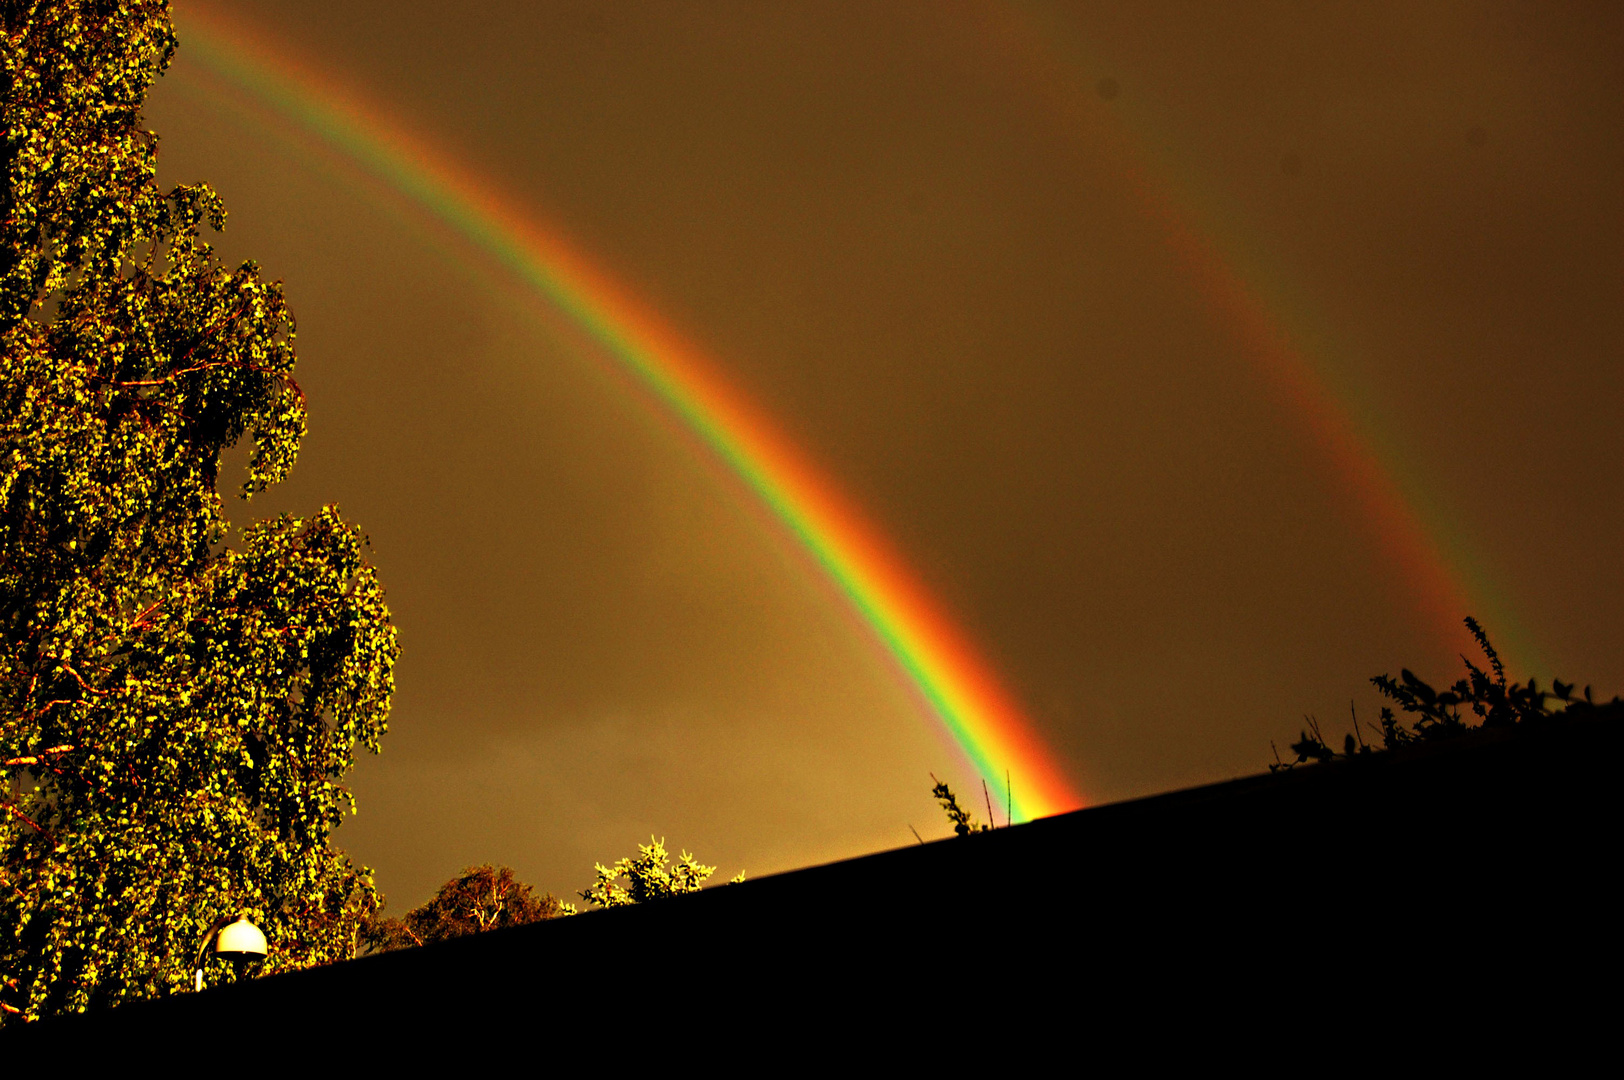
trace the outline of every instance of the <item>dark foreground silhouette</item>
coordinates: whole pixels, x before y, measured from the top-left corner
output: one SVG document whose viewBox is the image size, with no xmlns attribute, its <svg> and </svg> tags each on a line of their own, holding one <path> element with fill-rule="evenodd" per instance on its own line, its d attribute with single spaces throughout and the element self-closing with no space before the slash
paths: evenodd
<svg viewBox="0 0 1624 1080">
<path fill-rule="evenodd" d="M 1261 1053 L 1278 1038 L 1324 1043 L 1410 1029 L 1444 1037 L 1460 1019 L 1526 1032 L 1536 1016 L 1564 1010 L 1577 1019 L 1596 997 L 1586 988 L 1616 962 L 1620 723 L 1605 717 L 1473 732 L 1452 740 L 1147 798 L 712 889 L 658 903 L 615 908 L 31 1026 L 24 1039 L 175 1039 L 247 1025 L 264 1038 L 356 1039 L 372 1047 L 461 1046 L 470 1037 L 515 1046 L 532 1037 L 659 1029 L 679 1043 L 688 1034 L 715 1049 L 772 1035 L 841 1039 L 869 1030 L 893 1039 L 968 1037 L 996 1029 L 1018 1059 L 1012 1031 L 1050 1042 L 1119 1036 L 1124 1018 L 1141 1030 L 1184 1031 L 1193 1018 L 1223 1018 L 1222 1030 Z"/>
</svg>

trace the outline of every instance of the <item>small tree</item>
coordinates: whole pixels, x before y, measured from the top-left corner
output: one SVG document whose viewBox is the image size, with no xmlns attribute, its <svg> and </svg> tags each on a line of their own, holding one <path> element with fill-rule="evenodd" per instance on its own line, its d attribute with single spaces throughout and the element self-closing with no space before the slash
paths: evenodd
<svg viewBox="0 0 1624 1080">
<path fill-rule="evenodd" d="M 639 855 L 621 859 L 609 867 L 596 863 L 597 882 L 579 895 L 588 903 L 605 908 L 648 902 L 699 891 L 717 867 L 700 864 L 688 851 L 682 851 L 675 867 L 669 867 L 669 857 L 662 840 L 651 837 L 651 845 L 639 845 Z M 746 878 L 742 870 L 731 882 L 738 883 Z"/>
<path fill-rule="evenodd" d="M 252 524 L 232 549 L 216 485 L 223 450 L 251 436 L 245 498 L 286 476 L 305 428 L 305 401 L 294 379 L 294 326 L 279 283 L 263 281 L 255 264 L 223 266 L 200 232 L 224 227 L 224 207 L 206 184 L 160 191 L 154 182 L 157 139 L 139 123 L 145 93 L 177 48 L 166 0 L 2 0 L 0 264 L 0 1013 L 25 1019 L 184 989 L 201 935 L 223 915 L 247 914 L 263 927 L 273 949 L 265 970 L 300 967 L 351 955 L 377 900 L 370 874 L 328 846 L 329 832 L 354 805 L 342 783 L 357 743 L 375 751 L 385 727 L 398 651 L 394 628 L 360 534 L 333 509 Z"/>
<path fill-rule="evenodd" d="M 548 894 L 537 897 L 530 885 L 517 881 L 511 868 L 487 864 L 468 868 L 440 888 L 435 897 L 400 918 L 378 918 L 363 931 L 362 940 L 372 952 L 427 944 L 503 927 L 519 926 L 575 913 L 574 907 Z"/>
</svg>

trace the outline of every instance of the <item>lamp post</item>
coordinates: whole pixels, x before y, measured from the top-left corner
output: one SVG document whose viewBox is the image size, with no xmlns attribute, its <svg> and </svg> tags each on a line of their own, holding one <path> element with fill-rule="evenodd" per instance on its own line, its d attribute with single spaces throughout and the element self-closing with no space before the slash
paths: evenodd
<svg viewBox="0 0 1624 1080">
<path fill-rule="evenodd" d="M 204 989 L 203 972 L 204 961 L 212 942 L 213 952 L 230 960 L 240 968 L 252 959 L 265 957 L 269 953 L 264 933 L 242 914 L 234 921 L 228 922 L 223 918 L 216 921 L 204 938 L 199 949 L 195 966 L 195 989 L 200 992 Z"/>
</svg>

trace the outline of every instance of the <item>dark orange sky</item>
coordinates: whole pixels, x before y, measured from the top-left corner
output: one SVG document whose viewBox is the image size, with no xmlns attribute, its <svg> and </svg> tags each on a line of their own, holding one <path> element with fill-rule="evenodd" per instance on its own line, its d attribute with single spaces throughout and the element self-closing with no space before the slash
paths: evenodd
<svg viewBox="0 0 1624 1080">
<path fill-rule="evenodd" d="M 1624 13 L 1614 5 L 668 4 L 239 0 L 222 7 L 392 113 L 520 204 L 553 220 L 718 360 L 884 528 L 1006 680 L 1081 790 L 1104 801 L 1258 771 L 1311 711 L 1340 737 L 1350 697 L 1373 719 L 1369 675 L 1405 666 L 1441 679 L 1459 668 L 1303 417 L 1259 369 L 1142 207 L 1123 147 L 1248 287 L 1389 466 L 1472 589 L 1476 611 L 1514 647 L 1513 671 L 1624 689 L 1619 538 L 1624 529 Z M 295 475 L 254 513 L 338 503 L 370 532 L 405 648 L 386 752 L 353 776 L 362 812 L 338 834 L 403 909 L 467 863 L 506 861 L 539 887 L 570 893 L 652 831 L 733 871 L 765 872 L 945 833 L 927 772 L 967 782 L 885 659 L 785 541 L 670 425 L 504 300 L 476 258 L 438 247 L 309 149 L 223 97 L 187 56 L 181 0 L 182 53 L 148 105 L 166 181 L 209 179 L 232 212 L 219 248 L 284 280 L 295 311 L 312 427 Z"/>
</svg>

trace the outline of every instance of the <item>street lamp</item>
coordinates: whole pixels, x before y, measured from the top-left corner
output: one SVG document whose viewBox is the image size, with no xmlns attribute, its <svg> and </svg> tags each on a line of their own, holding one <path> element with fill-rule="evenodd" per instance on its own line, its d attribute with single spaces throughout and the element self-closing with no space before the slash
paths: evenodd
<svg viewBox="0 0 1624 1080">
<path fill-rule="evenodd" d="M 195 966 L 195 989 L 200 992 L 204 989 L 203 974 L 203 963 L 212 942 L 214 953 L 232 961 L 239 969 L 253 959 L 266 957 L 268 949 L 264 933 L 244 916 L 240 915 L 235 921 L 228 922 L 223 918 L 216 921 L 201 943 Z"/>
</svg>

